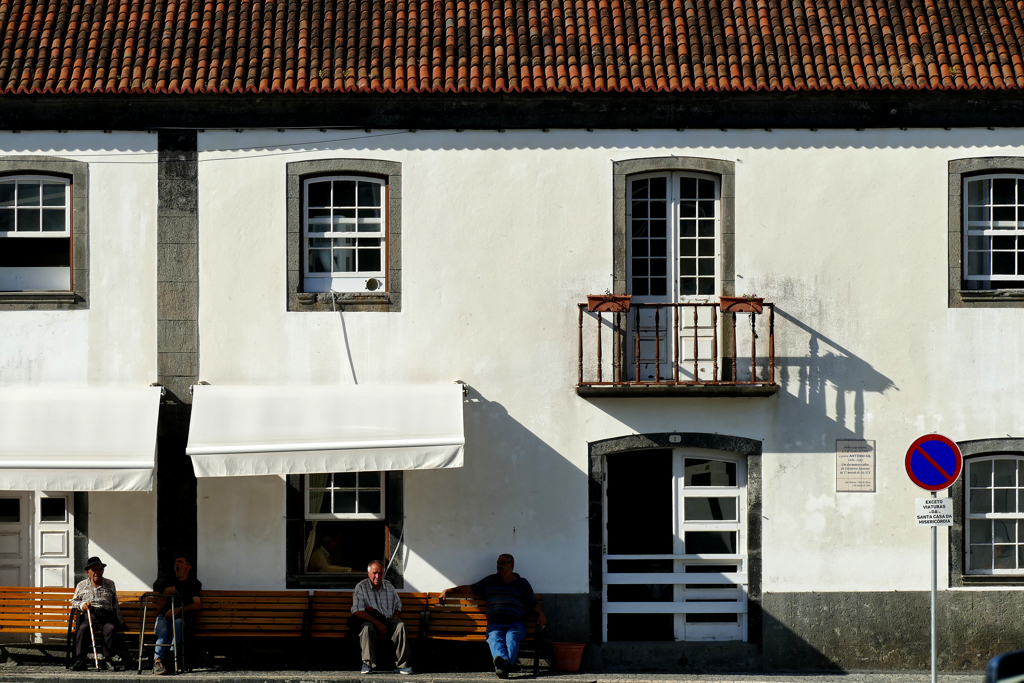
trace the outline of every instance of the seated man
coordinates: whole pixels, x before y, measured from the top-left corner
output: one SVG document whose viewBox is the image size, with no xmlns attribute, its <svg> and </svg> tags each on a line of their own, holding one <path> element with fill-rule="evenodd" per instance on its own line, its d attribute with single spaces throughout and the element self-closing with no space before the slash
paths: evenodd
<svg viewBox="0 0 1024 683">
<path fill-rule="evenodd" d="M 529 582 L 514 572 L 514 557 L 509 554 L 501 554 L 497 561 L 497 573 L 486 577 L 471 585 L 463 585 L 447 589 L 439 595 L 442 605 L 449 594 L 469 594 L 487 599 L 487 633 L 486 638 L 492 654 L 496 675 L 500 678 L 507 678 L 510 669 L 517 659 L 520 643 L 528 635 L 524 621 L 528 610 L 536 613 L 538 623 L 542 629 L 548 624 L 544 612 Z"/>
<path fill-rule="evenodd" d="M 104 661 L 96 664 L 100 668 L 108 668 L 115 651 L 114 635 L 116 630 L 124 626 L 114 583 L 103 576 L 105 565 L 97 556 L 88 558 L 85 567 L 88 577 L 78 584 L 71 602 L 72 607 L 81 610 L 78 620 L 75 642 L 75 659 L 71 669 L 78 671 L 86 669 L 86 652 L 93 646 L 93 638 L 97 644 L 102 646 Z M 119 663 L 112 666 L 116 670 L 123 670 L 124 666 Z"/>
<path fill-rule="evenodd" d="M 322 538 L 321 545 L 313 551 L 308 562 L 307 571 L 314 572 L 351 572 L 352 568 L 333 564 L 331 557 L 338 547 L 339 543 L 338 537 L 331 533 L 326 533 Z"/>
<path fill-rule="evenodd" d="M 191 576 L 192 566 L 186 557 L 180 556 L 175 559 L 173 567 L 174 577 L 173 581 L 165 586 L 161 592 L 167 595 L 176 595 L 180 597 L 173 605 L 173 617 L 175 634 L 173 640 L 170 632 L 172 615 L 172 599 L 163 596 L 158 600 L 155 630 L 157 637 L 154 662 L 154 673 L 158 675 L 167 674 L 168 670 L 163 661 L 167 654 L 169 644 L 173 642 L 181 642 L 183 621 L 186 618 L 193 619 L 197 611 L 201 609 L 201 582 Z"/>
<path fill-rule="evenodd" d="M 359 630 L 359 638 L 362 655 L 362 674 L 371 674 L 376 665 L 375 642 L 378 636 L 388 636 L 394 644 L 396 653 L 396 667 L 393 673 L 412 674 L 407 639 L 406 626 L 401 620 L 401 602 L 392 584 L 388 581 L 383 579 L 385 568 L 381 561 L 373 560 L 367 567 L 368 577 L 357 584 L 353 592 L 352 615 L 364 620 Z"/>
</svg>

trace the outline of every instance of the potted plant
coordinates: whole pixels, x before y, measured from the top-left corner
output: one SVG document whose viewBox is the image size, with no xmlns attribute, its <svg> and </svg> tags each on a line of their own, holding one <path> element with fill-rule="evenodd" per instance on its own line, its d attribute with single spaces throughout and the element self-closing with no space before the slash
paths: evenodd
<svg viewBox="0 0 1024 683">
<path fill-rule="evenodd" d="M 551 642 L 554 654 L 554 665 L 557 670 L 565 672 L 577 672 L 580 667 L 585 643 L 578 643 Z"/>
<path fill-rule="evenodd" d="M 593 312 L 628 312 L 630 309 L 631 295 L 612 294 L 606 290 L 605 294 L 597 295 L 587 295 L 588 311 Z"/>
<path fill-rule="evenodd" d="M 762 313 L 763 307 L 764 299 L 755 295 L 744 295 L 742 296 L 720 296 L 720 307 L 723 312 L 742 313 Z"/>
</svg>

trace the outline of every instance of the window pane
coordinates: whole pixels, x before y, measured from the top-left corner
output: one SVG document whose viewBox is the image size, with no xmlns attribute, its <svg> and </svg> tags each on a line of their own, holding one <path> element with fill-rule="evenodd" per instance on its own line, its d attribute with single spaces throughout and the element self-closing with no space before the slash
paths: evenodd
<svg viewBox="0 0 1024 683">
<path fill-rule="evenodd" d="M 381 512 L 381 495 L 379 490 L 374 490 L 366 491 L 360 490 L 359 495 L 359 513 L 372 513 L 376 514 Z"/>
<path fill-rule="evenodd" d="M 714 294 L 714 278 L 698 278 L 698 295 L 710 295 Z"/>
<path fill-rule="evenodd" d="M 692 295 L 697 293 L 697 281 L 695 277 L 684 277 L 680 279 L 680 293 L 683 295 Z"/>
<path fill-rule="evenodd" d="M 667 273 L 667 263 L 665 259 L 652 259 L 650 262 L 650 272 L 652 276 L 659 277 L 665 276 Z"/>
<path fill-rule="evenodd" d="M 336 207 L 355 207 L 356 181 L 346 180 L 344 181 L 334 181 L 334 194 L 333 205 Z"/>
<path fill-rule="evenodd" d="M 682 220 L 680 223 L 680 238 L 689 238 L 696 237 L 697 232 L 696 225 L 696 221 L 692 220 Z"/>
<path fill-rule="evenodd" d="M 17 225 L 18 232 L 29 231 L 40 231 L 40 209 L 26 209 L 18 208 Z"/>
<path fill-rule="evenodd" d="M 658 177 L 650 179 L 649 188 L 650 186 L 650 197 L 653 199 L 664 199 L 666 196 L 666 177 Z"/>
<path fill-rule="evenodd" d="M 1017 491 L 1014 489 L 996 489 L 993 493 L 993 512 L 998 513 L 1012 513 L 1016 512 L 1015 504 L 1016 504 Z"/>
<path fill-rule="evenodd" d="M 680 218 L 695 218 L 697 214 L 697 205 L 696 201 L 680 201 Z"/>
<path fill-rule="evenodd" d="M 992 210 L 992 218 L 993 222 L 1013 223 L 1016 219 L 1015 206 L 1003 207 L 995 206 Z M 1010 225 L 992 225 L 996 228 L 1011 228 L 1016 226 Z"/>
<path fill-rule="evenodd" d="M 13 209 L 0 208 L 0 231 L 10 232 L 15 230 L 15 214 Z"/>
<path fill-rule="evenodd" d="M 695 486 L 736 486 L 736 463 L 705 459 L 686 458 L 684 465 L 684 485 L 688 487 Z"/>
<path fill-rule="evenodd" d="M 992 238 L 992 248 L 998 250 L 1014 250 L 1016 245 L 1016 237 L 1012 236 L 997 236 Z"/>
<path fill-rule="evenodd" d="M 17 184 L 17 206 L 40 206 L 40 185 L 39 181 L 19 181 Z"/>
<path fill-rule="evenodd" d="M 655 296 L 663 296 L 667 294 L 667 282 L 666 278 L 652 278 L 650 281 L 650 295 Z"/>
<path fill-rule="evenodd" d="M 680 179 L 680 197 L 686 199 L 695 199 L 697 196 L 697 179 L 695 178 L 685 177 Z"/>
<path fill-rule="evenodd" d="M 356 512 L 356 495 L 355 491 L 334 491 L 334 513 L 352 513 Z"/>
<path fill-rule="evenodd" d="M 737 533 L 733 531 L 706 531 L 696 532 L 686 531 L 684 535 L 685 553 L 690 554 L 730 554 L 736 552 L 736 539 Z"/>
<path fill-rule="evenodd" d="M 714 199 L 714 189 L 715 185 L 714 181 L 703 179 L 698 180 L 698 197 L 702 199 Z"/>
<path fill-rule="evenodd" d="M 355 250 L 351 249 L 333 249 L 334 267 L 334 272 L 356 272 L 355 254 Z"/>
<path fill-rule="evenodd" d="M 684 517 L 687 521 L 702 520 L 736 520 L 736 499 L 729 497 L 716 497 L 706 498 L 686 497 L 684 505 Z"/>
<path fill-rule="evenodd" d="M 991 490 L 983 489 L 970 490 L 970 513 L 991 513 Z"/>
<path fill-rule="evenodd" d="M 714 220 L 699 220 L 698 235 L 701 237 L 714 237 Z"/>
<path fill-rule="evenodd" d="M 334 487 L 339 488 L 352 488 L 356 487 L 357 476 L 356 473 L 336 473 L 334 476 Z"/>
<path fill-rule="evenodd" d="M 968 220 L 973 222 L 980 221 L 984 221 L 986 222 L 990 220 L 991 216 L 990 208 L 986 206 L 984 207 L 970 207 L 968 210 Z"/>
<path fill-rule="evenodd" d="M 654 238 L 664 238 L 666 235 L 666 221 L 664 220 L 654 219 L 649 222 L 650 226 L 650 236 Z"/>
<path fill-rule="evenodd" d="M 329 514 L 331 511 L 331 496 L 330 492 L 311 490 L 309 492 L 309 508 L 312 513 Z M 318 498 L 320 502 L 318 506 L 317 502 Z"/>
<path fill-rule="evenodd" d="M 648 275 L 648 259 L 644 258 L 634 258 L 632 261 L 632 274 L 636 277 L 643 277 Z"/>
<path fill-rule="evenodd" d="M 993 561 L 993 569 L 1016 569 L 1016 546 L 1012 545 L 998 545 L 994 546 Z"/>
<path fill-rule="evenodd" d="M 984 545 L 971 545 L 969 553 L 969 569 L 974 570 L 983 570 L 992 568 L 992 546 Z"/>
<path fill-rule="evenodd" d="M 992 543 L 992 536 L 991 521 L 975 519 L 969 521 L 969 542 L 973 544 L 984 543 Z"/>
<path fill-rule="evenodd" d="M 0 498 L 0 523 L 16 523 L 20 522 L 20 499 L 14 498 Z"/>
<path fill-rule="evenodd" d="M 696 275 L 696 259 L 692 258 L 684 258 L 680 260 L 680 274 L 684 276 L 692 276 Z"/>
<path fill-rule="evenodd" d="M 1002 178 L 993 179 L 992 188 L 992 204 L 1016 204 L 1016 183 L 1014 179 Z"/>
<path fill-rule="evenodd" d="M 1015 536 L 1016 528 L 1016 520 L 993 520 L 993 539 L 995 543 L 1014 543 L 1016 540 Z"/>
<path fill-rule="evenodd" d="M 633 278 L 631 287 L 633 295 L 642 296 L 648 295 L 649 291 L 646 278 Z"/>
<path fill-rule="evenodd" d="M 989 252 L 969 252 L 968 257 L 968 275 L 990 275 L 989 260 Z"/>
<path fill-rule="evenodd" d="M 1015 257 L 1013 253 L 1009 252 L 993 252 L 992 257 L 992 275 L 1015 275 Z"/>
<path fill-rule="evenodd" d="M 632 216 L 634 219 L 639 218 L 648 218 L 648 203 L 644 201 L 634 201 L 632 204 Z"/>
<path fill-rule="evenodd" d="M 42 183 L 42 202 L 44 206 L 52 206 L 61 207 L 65 206 L 66 187 L 63 183 L 59 184 L 53 183 Z"/>
<path fill-rule="evenodd" d="M 57 232 L 64 231 L 66 227 L 65 218 L 65 209 L 44 209 L 42 212 L 42 227 L 43 231 L 50 231 Z"/>
<path fill-rule="evenodd" d="M 1015 459 L 998 459 L 993 461 L 993 482 L 995 487 L 1015 487 L 1017 483 L 1017 478 L 1016 474 L 1017 462 Z"/>
<path fill-rule="evenodd" d="M 715 213 L 714 210 L 714 201 L 700 201 L 698 204 L 698 218 L 714 218 Z"/>
<path fill-rule="evenodd" d="M 705 238 L 698 240 L 699 245 L 699 249 L 698 253 L 702 256 L 714 256 L 715 239 L 712 239 Z"/>
<path fill-rule="evenodd" d="M 992 461 L 986 460 L 970 463 L 970 487 L 986 487 L 991 486 Z"/>
<path fill-rule="evenodd" d="M 362 488 L 380 487 L 380 472 L 362 472 L 358 474 L 358 479 L 359 487 Z"/>
<path fill-rule="evenodd" d="M 312 273 L 331 272 L 330 261 L 331 263 L 331 254 L 330 250 L 320 249 L 312 249 L 309 253 L 308 271 Z"/>
<path fill-rule="evenodd" d="M 40 499 L 40 518 L 42 522 L 64 522 L 66 519 L 66 498 L 60 497 L 51 498 L 47 497 Z"/>
<path fill-rule="evenodd" d="M 989 200 L 989 190 L 991 181 L 986 179 L 973 181 L 968 182 L 968 204 L 973 205 L 986 204 Z"/>
<path fill-rule="evenodd" d="M 363 207 L 379 207 L 381 204 L 381 184 L 374 182 L 358 182 L 358 206 Z"/>
<path fill-rule="evenodd" d="M 644 199 L 648 198 L 649 183 L 648 179 L 641 179 L 632 181 L 631 186 L 631 197 L 635 199 Z"/>
<path fill-rule="evenodd" d="M 331 204 L 330 198 L 331 184 L 328 180 L 319 182 L 310 182 L 307 186 L 307 205 L 310 207 L 329 207 Z"/>
<path fill-rule="evenodd" d="M 650 203 L 649 214 L 650 218 L 666 218 L 666 202 L 662 201 L 653 201 Z"/>
<path fill-rule="evenodd" d="M 308 209 L 307 231 L 312 232 L 323 232 L 330 230 L 331 217 L 331 213 L 329 209 Z"/>
<path fill-rule="evenodd" d="M 379 272 L 381 269 L 381 250 L 379 249 L 360 249 L 358 255 L 358 268 L 359 272 Z"/>
<path fill-rule="evenodd" d="M 5 207 L 13 207 L 15 200 L 15 181 L 0 182 L 0 206 Z"/>
<path fill-rule="evenodd" d="M 648 244 L 647 240 L 637 239 L 632 241 L 631 248 L 632 246 L 632 255 L 635 257 L 645 257 L 649 255 Z"/>
<path fill-rule="evenodd" d="M 679 250 L 680 256 L 687 257 L 691 257 L 696 255 L 696 241 L 688 239 L 681 239 L 679 245 Z"/>
<path fill-rule="evenodd" d="M 715 271 L 713 258 L 700 258 L 698 261 L 698 275 L 714 275 Z"/>
<path fill-rule="evenodd" d="M 664 258 L 667 254 L 667 240 L 663 239 L 651 239 L 649 244 L 650 252 L 650 256 L 654 258 Z"/>
</svg>

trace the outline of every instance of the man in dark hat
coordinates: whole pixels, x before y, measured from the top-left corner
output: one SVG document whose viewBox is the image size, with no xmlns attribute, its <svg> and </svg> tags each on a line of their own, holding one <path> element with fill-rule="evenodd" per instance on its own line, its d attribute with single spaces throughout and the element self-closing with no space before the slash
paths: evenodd
<svg viewBox="0 0 1024 683">
<path fill-rule="evenodd" d="M 84 670 L 86 666 L 86 653 L 91 647 L 90 630 L 90 618 L 97 645 L 103 645 L 104 660 L 100 667 L 107 669 L 115 651 L 114 642 L 114 634 L 123 624 L 114 583 L 103 576 L 105 565 L 98 557 L 92 556 L 86 562 L 85 567 L 88 577 L 77 585 L 72 601 L 72 607 L 81 611 L 77 625 L 75 659 L 73 670 Z M 123 670 L 123 665 L 119 663 L 113 665 L 115 670 Z"/>
</svg>

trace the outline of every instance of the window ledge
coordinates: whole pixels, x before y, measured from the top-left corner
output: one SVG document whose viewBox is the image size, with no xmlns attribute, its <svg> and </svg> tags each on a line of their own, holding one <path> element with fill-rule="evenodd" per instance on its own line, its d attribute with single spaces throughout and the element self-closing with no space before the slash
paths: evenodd
<svg viewBox="0 0 1024 683">
<path fill-rule="evenodd" d="M 586 398 L 668 397 L 696 397 L 700 398 L 713 397 L 770 397 L 778 392 L 778 384 L 671 384 L 667 383 L 653 384 L 638 384 L 578 385 L 575 390 L 579 396 Z"/>
<path fill-rule="evenodd" d="M 0 305 L 12 305 L 19 308 L 26 307 L 33 308 L 38 307 L 55 308 L 53 307 L 69 308 L 76 307 L 80 304 L 85 303 L 85 299 L 78 293 L 71 291 L 9 291 L 0 293 Z"/>
<path fill-rule="evenodd" d="M 289 311 L 306 312 L 331 312 L 339 310 L 346 310 L 358 312 L 396 312 L 400 310 L 400 294 L 392 292 L 370 293 L 326 293 L 292 293 L 289 297 Z"/>
<path fill-rule="evenodd" d="M 994 586 L 1017 585 L 1024 586 L 1024 575 L 962 575 L 962 582 L 964 586 L 979 586 L 990 585 Z"/>
<path fill-rule="evenodd" d="M 961 298 L 966 301 L 1024 301 L 1024 289 L 1008 289 L 986 290 L 967 290 L 961 289 L 960 294 Z"/>
</svg>

